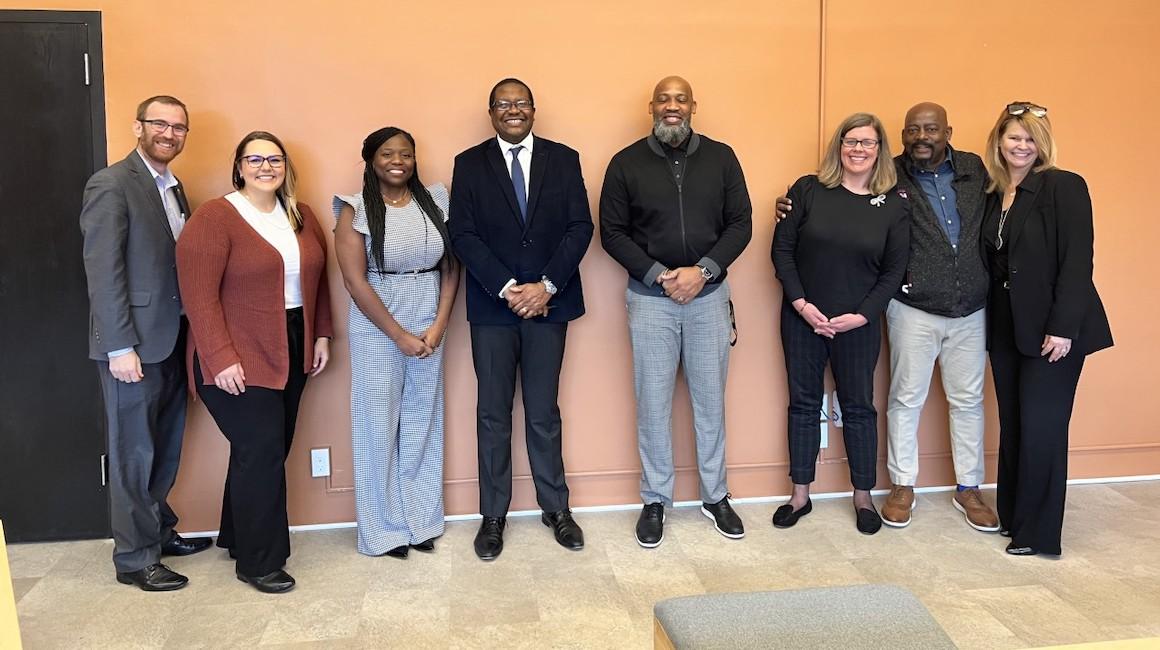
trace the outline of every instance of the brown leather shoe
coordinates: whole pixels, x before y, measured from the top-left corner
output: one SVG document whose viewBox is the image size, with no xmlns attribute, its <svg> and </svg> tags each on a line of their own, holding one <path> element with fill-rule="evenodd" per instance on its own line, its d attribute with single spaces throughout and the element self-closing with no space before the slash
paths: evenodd
<svg viewBox="0 0 1160 650">
<path fill-rule="evenodd" d="M 881 509 L 880 514 L 884 524 L 899 528 L 909 525 L 915 504 L 913 486 L 892 485 L 891 491 Z"/>
<path fill-rule="evenodd" d="M 998 518 L 994 510 L 985 503 L 978 488 L 970 488 L 956 492 L 953 501 L 954 507 L 964 514 L 967 523 L 974 529 L 985 532 L 995 532 L 1000 530 Z"/>
</svg>

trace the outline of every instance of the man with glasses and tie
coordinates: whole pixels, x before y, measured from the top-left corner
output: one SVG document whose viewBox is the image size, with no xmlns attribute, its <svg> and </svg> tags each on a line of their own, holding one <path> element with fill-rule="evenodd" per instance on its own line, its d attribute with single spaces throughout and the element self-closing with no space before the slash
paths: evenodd
<svg viewBox="0 0 1160 650">
<path fill-rule="evenodd" d="M 173 96 L 154 96 L 139 104 L 133 127 L 138 146 L 125 159 L 93 175 L 85 187 L 80 222 L 91 312 L 89 340 L 90 357 L 97 362 L 106 412 L 111 526 L 114 540 L 113 560 L 118 581 L 148 591 L 168 591 L 184 587 L 188 579 L 160 563 L 163 555 L 188 555 L 209 548 L 209 538 L 183 539 L 174 530 L 178 518 L 166 500 L 177 474 L 186 416 L 185 323 L 179 294 L 174 249 L 190 209 L 182 186 L 168 166 L 182 151 L 189 128 L 187 107 Z"/>
<path fill-rule="evenodd" d="M 479 558 L 493 561 L 501 553 L 512 484 L 511 452 L 512 410 L 517 369 L 521 378 L 527 445 L 533 479 L 544 525 L 552 529 L 557 542 L 572 551 L 583 548 L 583 532 L 572 518 L 562 456 L 562 429 L 557 397 L 568 322 L 585 313 L 579 267 L 591 239 L 593 226 L 578 153 L 569 147 L 531 134 L 536 109 L 530 88 L 519 79 L 507 78 L 494 85 L 489 98 L 489 117 L 497 135 L 455 157 L 448 225 L 454 251 L 468 270 L 466 296 L 473 360 L 478 382 L 477 425 L 481 526 L 473 544 Z"/>
</svg>

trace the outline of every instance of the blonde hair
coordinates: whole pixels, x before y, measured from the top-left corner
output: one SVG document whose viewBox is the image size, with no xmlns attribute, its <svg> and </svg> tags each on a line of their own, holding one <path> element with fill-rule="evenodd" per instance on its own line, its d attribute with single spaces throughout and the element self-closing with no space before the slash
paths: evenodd
<svg viewBox="0 0 1160 650">
<path fill-rule="evenodd" d="M 1032 171 L 1037 172 L 1055 168 L 1058 153 L 1052 133 L 1050 122 L 1046 116 L 1036 117 L 1030 110 L 1026 110 L 1020 115 L 1011 115 L 1005 106 L 996 123 L 988 135 L 984 160 L 985 167 L 990 179 L 986 189 L 988 193 L 1005 190 L 1011 185 L 1011 178 L 1006 161 L 1001 152 L 1001 139 L 1009 125 L 1017 121 L 1029 134 L 1037 147 L 1037 163 Z M 1030 104 L 1030 102 L 1014 102 L 1013 105 Z"/>
<path fill-rule="evenodd" d="M 843 178 L 843 168 L 841 164 L 841 154 L 842 140 L 850 130 L 869 125 L 875 129 L 879 143 L 877 149 L 877 157 L 872 172 L 869 185 L 870 192 L 874 194 L 882 194 L 897 184 L 897 175 L 890 151 L 886 134 L 883 124 L 875 115 L 867 113 L 855 113 L 844 120 L 837 128 L 830 140 L 819 169 L 818 179 L 826 187 L 832 189 L 840 185 Z"/>
</svg>

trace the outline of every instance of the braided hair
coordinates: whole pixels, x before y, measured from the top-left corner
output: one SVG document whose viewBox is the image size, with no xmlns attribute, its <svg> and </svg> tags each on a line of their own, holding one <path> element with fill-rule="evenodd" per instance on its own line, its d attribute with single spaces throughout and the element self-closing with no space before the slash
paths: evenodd
<svg viewBox="0 0 1160 650">
<path fill-rule="evenodd" d="M 381 192 L 379 178 L 375 172 L 373 162 L 378 149 L 388 140 L 398 135 L 402 135 L 414 149 L 416 140 L 409 133 L 396 127 L 384 127 L 368 135 L 362 145 L 361 156 L 365 163 L 362 194 L 371 240 L 371 248 L 374 270 L 380 274 L 384 273 L 384 256 L 383 247 L 385 236 L 386 208 Z M 418 206 L 439 233 L 444 243 L 444 259 L 449 255 L 451 250 L 448 231 L 444 219 L 444 214 L 420 179 L 417 163 L 408 182 L 408 188 Z"/>
</svg>

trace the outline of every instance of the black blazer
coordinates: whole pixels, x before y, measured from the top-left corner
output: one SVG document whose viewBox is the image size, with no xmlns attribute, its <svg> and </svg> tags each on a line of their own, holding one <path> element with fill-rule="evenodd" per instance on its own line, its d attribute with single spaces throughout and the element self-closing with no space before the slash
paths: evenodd
<svg viewBox="0 0 1160 650">
<path fill-rule="evenodd" d="M 159 363 L 173 352 L 179 332 L 181 309 L 175 259 L 175 240 L 156 183 L 138 152 L 134 150 L 125 159 L 95 173 L 86 184 L 79 221 L 83 236 L 83 251 L 90 303 L 89 354 L 93 360 L 108 360 L 107 352 L 134 346 L 142 363 Z M 187 218 L 191 212 L 180 181 L 175 190 L 182 216 Z"/>
<path fill-rule="evenodd" d="M 1085 355 L 1114 345 L 1104 307 L 1093 282 L 1093 223 L 1091 201 L 1086 183 L 1080 175 L 1063 170 L 1051 169 L 1029 174 L 1019 186 L 1010 212 L 1009 247 L 1010 296 L 1016 343 L 1020 354 L 1039 357 L 1044 335 L 1071 338 L 1073 350 Z M 1001 193 L 990 193 L 987 198 L 984 232 L 994 232 L 998 227 L 1002 197 Z"/>
<path fill-rule="evenodd" d="M 448 225 L 453 250 L 469 272 L 466 295 L 468 321 L 483 325 L 515 324 L 521 320 L 497 294 L 511 278 L 520 284 L 539 281 L 546 276 L 558 289 L 550 300 L 548 314 L 534 320 L 559 323 L 575 319 L 585 312 L 578 266 L 589 245 L 594 230 L 577 151 L 564 145 L 538 137 L 533 140 L 526 225 L 520 218 L 513 185 L 495 136 L 455 156 Z"/>
</svg>

